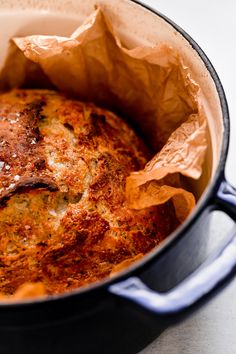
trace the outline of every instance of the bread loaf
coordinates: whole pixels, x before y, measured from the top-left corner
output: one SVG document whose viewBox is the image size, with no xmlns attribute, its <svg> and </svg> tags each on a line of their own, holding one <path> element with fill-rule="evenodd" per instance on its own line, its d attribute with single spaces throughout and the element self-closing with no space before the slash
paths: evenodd
<svg viewBox="0 0 236 354">
<path fill-rule="evenodd" d="M 163 240 L 176 226 L 175 214 L 171 203 L 138 211 L 129 209 L 125 201 L 125 189 L 126 177 L 132 172 L 143 168 L 148 158 L 147 149 L 131 128 L 123 120 L 112 113 L 89 104 L 69 99 L 54 91 L 42 90 L 14 90 L 0 95 L 0 293 L 7 295 L 13 294 L 25 284 L 33 283 L 42 284 L 46 294 L 61 293 L 102 279 L 111 275 L 140 258 Z"/>
</svg>

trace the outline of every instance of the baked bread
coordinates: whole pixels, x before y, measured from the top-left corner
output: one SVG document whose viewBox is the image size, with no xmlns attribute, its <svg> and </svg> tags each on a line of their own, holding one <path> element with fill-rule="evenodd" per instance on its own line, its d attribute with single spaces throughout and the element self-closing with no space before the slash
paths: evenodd
<svg viewBox="0 0 236 354">
<path fill-rule="evenodd" d="M 45 90 L 14 90 L 0 96 L 0 293 L 7 295 L 14 294 L 18 288 L 30 283 L 40 283 L 40 293 L 51 294 L 60 293 L 108 277 L 131 263 L 148 252 L 176 227 L 176 221 L 174 211 L 171 203 L 138 211 L 129 209 L 125 202 L 125 187 L 126 177 L 133 171 L 142 169 L 147 161 L 147 151 L 142 142 L 128 125 L 114 114 L 90 104 L 68 99 L 57 92 Z"/>
</svg>

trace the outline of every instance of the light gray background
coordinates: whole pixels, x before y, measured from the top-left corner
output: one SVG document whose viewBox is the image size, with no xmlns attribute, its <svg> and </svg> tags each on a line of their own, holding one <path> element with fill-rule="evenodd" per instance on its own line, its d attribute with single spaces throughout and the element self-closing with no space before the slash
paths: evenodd
<svg viewBox="0 0 236 354">
<path fill-rule="evenodd" d="M 236 186 L 236 0 L 230 0 L 142 0 L 142 2 L 148 4 L 164 14 L 175 22 L 192 36 L 206 53 L 218 73 L 224 87 L 227 98 L 230 111 L 231 121 L 231 139 L 229 152 L 226 169 L 226 176 L 231 183 Z M 179 324 L 169 328 L 162 333 L 157 339 L 141 352 L 143 354 L 152 354 L 156 353 L 167 354 L 231 354 L 236 353 L 236 276 L 235 279 L 219 294 L 208 304 L 196 312 L 191 317 Z M 217 230 L 217 237 L 223 237 L 225 233 L 225 226 L 224 221 L 219 219 L 221 221 L 215 226 Z"/>
</svg>

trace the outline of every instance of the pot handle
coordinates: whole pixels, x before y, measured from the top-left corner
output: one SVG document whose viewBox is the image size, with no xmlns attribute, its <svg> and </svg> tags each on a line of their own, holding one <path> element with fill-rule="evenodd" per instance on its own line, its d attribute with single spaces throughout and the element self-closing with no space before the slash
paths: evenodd
<svg viewBox="0 0 236 354">
<path fill-rule="evenodd" d="M 153 312 L 153 313 L 166 315 L 176 313 L 186 309 L 195 303 L 218 286 L 224 280 L 230 275 L 236 267 L 236 228 L 235 226 L 226 244 L 208 259 L 195 271 L 181 283 L 166 293 L 159 293 L 149 288 L 137 277 L 131 277 L 126 280 L 110 286 L 109 290 L 111 293 L 130 300 Z M 236 189 L 229 184 L 226 180 L 223 180 L 217 193 L 214 203 L 216 207 L 226 212 L 231 217 L 236 221 Z"/>
</svg>

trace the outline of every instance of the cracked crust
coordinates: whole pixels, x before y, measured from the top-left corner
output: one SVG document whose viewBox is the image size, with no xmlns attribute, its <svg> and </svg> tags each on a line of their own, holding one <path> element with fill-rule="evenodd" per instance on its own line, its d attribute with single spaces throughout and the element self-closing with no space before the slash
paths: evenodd
<svg viewBox="0 0 236 354">
<path fill-rule="evenodd" d="M 147 151 L 142 142 L 126 123 L 112 113 L 89 104 L 69 99 L 53 91 L 41 90 L 14 90 L 0 96 L 0 288 L 2 294 L 23 297 L 22 287 L 33 289 L 28 283 L 35 283 L 40 289 L 39 295 L 42 295 L 42 286 L 45 294 L 61 293 L 102 279 L 124 268 L 148 252 L 176 227 L 176 219 L 171 202 L 159 207 L 154 207 L 139 211 L 128 209 L 125 204 L 125 181 L 131 171 L 142 169 L 147 161 Z"/>
</svg>

